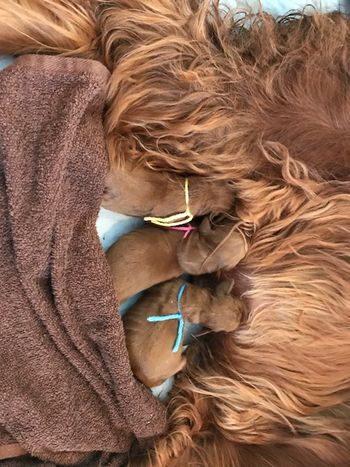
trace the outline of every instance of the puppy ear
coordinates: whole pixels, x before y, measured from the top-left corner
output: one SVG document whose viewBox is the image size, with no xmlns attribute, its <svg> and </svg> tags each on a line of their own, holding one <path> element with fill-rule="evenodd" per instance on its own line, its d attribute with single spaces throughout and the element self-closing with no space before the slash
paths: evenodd
<svg viewBox="0 0 350 467">
<path fill-rule="evenodd" d="M 217 297 L 221 297 L 226 296 L 231 294 L 235 282 L 233 278 L 232 280 L 228 280 L 220 282 L 216 287 L 215 291 Z"/>
<path fill-rule="evenodd" d="M 212 226 L 211 220 L 209 216 L 208 216 L 203 219 L 198 228 L 201 235 L 206 236 L 211 234 L 213 229 Z"/>
</svg>

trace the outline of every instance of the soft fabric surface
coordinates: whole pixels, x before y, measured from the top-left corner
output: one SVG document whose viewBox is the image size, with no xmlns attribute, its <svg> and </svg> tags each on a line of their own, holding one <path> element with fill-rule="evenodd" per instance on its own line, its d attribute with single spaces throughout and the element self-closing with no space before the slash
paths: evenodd
<svg viewBox="0 0 350 467">
<path fill-rule="evenodd" d="M 4 69 L 6 67 L 13 62 L 13 58 L 12 57 L 0 55 L 0 70 Z"/>
<path fill-rule="evenodd" d="M 17 441 L 31 453 L 58 463 L 80 461 L 89 453 L 101 451 L 96 457 L 110 457 L 109 453 L 126 453 L 134 439 L 145 439 L 162 431 L 164 427 L 164 409 L 148 390 L 134 379 L 130 369 L 118 307 L 105 258 L 98 239 L 95 224 L 101 199 L 107 164 L 101 115 L 104 87 L 109 75 L 107 70 L 99 63 L 86 60 L 29 55 L 21 58 L 0 73 L 0 208 L 1 212 L 0 235 L 1 315 L 0 338 L 0 445 Z M 113 465 L 118 465 L 124 456 L 118 454 L 113 457 Z M 87 465 L 95 465 L 95 460 L 90 459 Z"/>
<path fill-rule="evenodd" d="M 96 224 L 97 231 L 104 251 L 106 251 L 122 236 L 139 227 L 143 224 L 143 219 L 132 217 L 117 213 L 111 212 L 101 207 Z M 120 304 L 120 309 L 119 309 L 121 316 L 138 300 L 140 294 L 135 296 Z"/>
<path fill-rule="evenodd" d="M 258 11 L 260 3 L 262 4 L 263 10 L 274 16 L 280 16 L 285 14 L 289 11 L 296 10 L 302 10 L 306 5 L 314 7 L 324 12 L 327 12 L 341 10 L 346 11 L 348 0 L 312 0 L 308 1 L 304 0 L 263 0 L 259 3 L 259 0 L 221 0 L 222 5 L 226 5 L 232 8 L 247 8 L 247 5 L 255 11 Z"/>
</svg>

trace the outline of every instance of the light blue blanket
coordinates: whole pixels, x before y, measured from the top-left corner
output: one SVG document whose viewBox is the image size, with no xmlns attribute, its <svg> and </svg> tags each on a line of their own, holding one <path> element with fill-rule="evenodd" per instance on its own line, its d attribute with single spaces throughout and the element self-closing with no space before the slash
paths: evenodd
<svg viewBox="0 0 350 467">
<path fill-rule="evenodd" d="M 12 58 L 8 56 L 4 56 L 0 55 L 0 70 L 4 68 L 10 64 L 13 60 Z"/>
<path fill-rule="evenodd" d="M 304 0 L 262 0 L 261 2 L 263 10 L 274 16 L 281 16 L 292 10 L 302 10 L 307 5 L 312 5 L 319 10 L 326 12 L 341 10 L 346 12 L 346 5 L 349 3 L 345 0 L 310 0 L 309 2 Z M 221 0 L 221 3 L 232 8 L 247 8 L 247 5 L 255 11 L 259 11 L 259 0 Z"/>
</svg>

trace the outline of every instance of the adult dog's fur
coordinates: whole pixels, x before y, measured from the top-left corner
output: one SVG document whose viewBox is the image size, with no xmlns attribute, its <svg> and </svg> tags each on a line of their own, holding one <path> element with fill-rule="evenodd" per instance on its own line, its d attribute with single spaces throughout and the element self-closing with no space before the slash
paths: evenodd
<svg viewBox="0 0 350 467">
<path fill-rule="evenodd" d="M 176 382 L 169 408 L 169 426 L 167 434 L 155 443 L 154 449 L 130 462 L 136 466 L 255 466 L 347 466 L 350 461 L 350 156 L 350 21 L 341 15 L 288 16 L 278 22 L 265 15 L 245 16 L 250 28 L 243 28 L 243 20 L 220 15 L 216 6 L 210 7 L 208 0 L 120 0 L 81 2 L 70 0 L 8 0 L 0 5 L 0 51 L 10 53 L 38 52 L 57 53 L 101 59 L 113 72 L 108 95 L 106 122 L 107 140 L 112 162 L 119 162 L 126 158 L 135 159 L 157 170 L 200 175 L 216 180 L 229 180 L 235 186 L 241 227 L 251 238 L 249 253 L 234 274 L 238 293 L 243 293 L 248 309 L 245 324 L 234 335 L 210 336 L 200 343 L 185 376 Z"/>
</svg>

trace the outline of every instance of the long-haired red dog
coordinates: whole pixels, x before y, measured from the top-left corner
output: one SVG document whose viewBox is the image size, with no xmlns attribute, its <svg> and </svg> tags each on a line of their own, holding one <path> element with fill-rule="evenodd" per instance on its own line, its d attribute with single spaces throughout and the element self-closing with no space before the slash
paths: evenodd
<svg viewBox="0 0 350 467">
<path fill-rule="evenodd" d="M 169 430 L 149 451 L 131 459 L 131 465 L 224 467 L 305 466 L 350 466 L 350 42 L 350 20 L 340 15 L 289 16 L 278 21 L 262 14 L 236 17 L 205 0 L 111 0 L 107 1 L 41 0 L 7 0 L 0 3 L 0 52 L 18 54 L 30 52 L 58 53 L 101 60 L 112 72 L 107 101 L 106 132 L 112 166 L 125 160 L 138 162 L 157 171 L 201 176 L 216 182 L 227 181 L 234 187 L 237 215 L 245 234 L 250 237 L 248 255 L 234 272 L 236 292 L 243 297 L 247 309 L 244 324 L 233 334 L 208 336 L 199 342 L 184 374 L 176 383 L 169 406 Z"/>
</svg>

